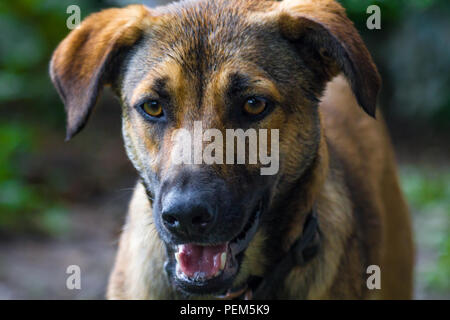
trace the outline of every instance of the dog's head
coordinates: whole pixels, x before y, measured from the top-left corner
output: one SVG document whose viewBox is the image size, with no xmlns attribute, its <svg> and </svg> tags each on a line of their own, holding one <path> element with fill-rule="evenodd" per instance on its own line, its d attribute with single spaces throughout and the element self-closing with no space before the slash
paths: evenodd
<svg viewBox="0 0 450 320">
<path fill-rule="evenodd" d="M 264 253 L 271 242 L 279 241 L 267 230 L 287 231 L 289 217 L 273 208 L 312 165 L 318 152 L 321 133 L 317 107 L 327 82 L 341 72 L 346 76 L 361 107 L 370 115 L 374 115 L 380 79 L 368 51 L 340 5 L 330 0 L 311 1 L 199 0 L 186 1 L 155 9 L 137 5 L 119 9 L 109 9 L 90 16 L 59 45 L 52 58 L 50 69 L 52 79 L 65 104 L 68 117 L 67 137 L 71 138 L 84 126 L 103 86 L 110 85 L 121 100 L 123 107 L 123 131 L 127 152 L 142 179 L 152 205 L 155 224 L 168 252 L 167 270 L 178 287 L 189 293 L 218 293 L 230 287 L 237 277 L 244 280 L 248 275 L 261 273 L 271 261 Z M 239 140 L 245 149 L 244 155 L 239 153 Z M 240 129 L 231 134 L 227 129 Z"/>
</svg>

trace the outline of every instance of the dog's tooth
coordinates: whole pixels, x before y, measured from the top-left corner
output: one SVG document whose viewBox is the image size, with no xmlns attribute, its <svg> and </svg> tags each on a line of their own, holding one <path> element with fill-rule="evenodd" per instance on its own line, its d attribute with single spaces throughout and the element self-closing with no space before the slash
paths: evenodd
<svg viewBox="0 0 450 320">
<path fill-rule="evenodd" d="M 221 254 L 220 261 L 220 270 L 223 270 L 225 267 L 226 260 L 227 256 L 227 254 L 228 253 L 224 252 Z"/>
<path fill-rule="evenodd" d="M 179 257 L 180 253 L 178 252 L 175 253 L 175 258 L 178 264 L 179 264 Z"/>
</svg>

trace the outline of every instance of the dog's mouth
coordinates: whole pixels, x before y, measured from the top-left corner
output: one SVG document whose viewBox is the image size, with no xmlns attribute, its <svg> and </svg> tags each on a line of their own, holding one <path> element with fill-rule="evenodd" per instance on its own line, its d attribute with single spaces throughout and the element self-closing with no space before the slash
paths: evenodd
<svg viewBox="0 0 450 320">
<path fill-rule="evenodd" d="M 184 291 L 188 293 L 203 294 L 222 293 L 230 288 L 235 277 L 238 272 L 246 249 L 253 238 L 258 228 L 262 209 L 262 202 L 260 202 L 254 210 L 241 232 L 236 237 L 229 241 L 215 245 L 208 245 L 192 243 L 183 244 L 176 246 L 174 250 L 175 270 L 175 284 Z"/>
</svg>

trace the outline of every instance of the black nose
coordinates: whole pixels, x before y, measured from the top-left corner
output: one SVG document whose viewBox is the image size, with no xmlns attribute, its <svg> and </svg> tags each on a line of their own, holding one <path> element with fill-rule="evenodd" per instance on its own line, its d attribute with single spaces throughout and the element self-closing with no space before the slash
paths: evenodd
<svg viewBox="0 0 450 320">
<path fill-rule="evenodd" d="M 183 195 L 179 195 L 178 198 L 176 195 L 171 197 L 170 201 L 165 201 L 165 204 L 162 209 L 161 215 L 164 226 L 172 233 L 182 236 L 199 236 L 211 229 L 214 223 L 214 214 L 208 204 L 203 202 L 196 197 L 192 195 L 189 198 Z"/>
</svg>

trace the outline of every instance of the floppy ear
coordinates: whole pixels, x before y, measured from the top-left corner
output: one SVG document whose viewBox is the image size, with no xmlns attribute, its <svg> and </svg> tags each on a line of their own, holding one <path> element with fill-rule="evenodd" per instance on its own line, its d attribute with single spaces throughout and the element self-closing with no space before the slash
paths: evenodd
<svg viewBox="0 0 450 320">
<path fill-rule="evenodd" d="M 324 63 L 329 65 L 326 69 L 326 82 L 342 71 L 349 81 L 359 104 L 370 116 L 375 116 L 377 96 L 381 85 L 381 79 L 372 58 L 352 22 L 347 18 L 344 8 L 334 0 L 285 0 L 279 4 L 278 24 L 284 36 L 300 46 L 297 48 L 307 47 L 312 48 Z"/>
<path fill-rule="evenodd" d="M 50 64 L 50 72 L 51 78 L 58 92 L 64 103 L 67 114 L 67 140 L 79 132 L 85 124 L 103 86 L 111 83 L 118 65 L 115 59 L 122 50 L 130 47 L 141 37 L 142 33 L 149 21 L 150 13 L 147 8 L 141 5 L 134 5 L 119 9 L 108 9 L 91 15 L 87 18 L 62 41 L 53 54 Z"/>
</svg>

